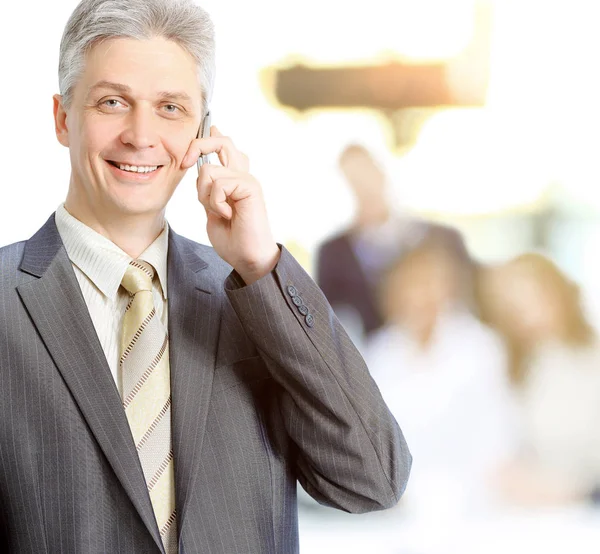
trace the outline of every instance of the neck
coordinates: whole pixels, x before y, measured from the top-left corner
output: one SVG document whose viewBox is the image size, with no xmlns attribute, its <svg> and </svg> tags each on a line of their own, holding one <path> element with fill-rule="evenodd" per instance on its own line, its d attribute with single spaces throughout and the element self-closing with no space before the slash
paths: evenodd
<svg viewBox="0 0 600 554">
<path fill-rule="evenodd" d="M 70 193 L 65 202 L 65 209 L 74 217 L 92 229 L 108 239 L 134 259 L 138 258 L 156 239 L 164 229 L 164 209 L 157 213 L 131 214 L 113 213 L 102 210 L 77 201 Z"/>
<path fill-rule="evenodd" d="M 378 209 L 358 209 L 355 220 L 358 227 L 362 229 L 384 224 L 391 216 L 391 212 L 387 206 L 383 206 Z"/>
<path fill-rule="evenodd" d="M 431 344 L 438 320 L 435 318 L 428 321 L 413 322 L 401 317 L 394 319 L 392 319 L 393 323 L 405 332 L 418 346 L 421 350 L 427 350 Z"/>
<path fill-rule="evenodd" d="M 416 343 L 417 343 L 421 350 L 427 350 L 431 344 L 435 328 L 435 324 L 431 324 L 417 329 L 413 329 L 413 337 Z"/>
</svg>

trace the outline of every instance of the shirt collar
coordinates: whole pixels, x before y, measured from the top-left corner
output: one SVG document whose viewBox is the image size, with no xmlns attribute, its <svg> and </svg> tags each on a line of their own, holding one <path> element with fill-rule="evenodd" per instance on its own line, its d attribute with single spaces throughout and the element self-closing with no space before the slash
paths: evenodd
<svg viewBox="0 0 600 554">
<path fill-rule="evenodd" d="M 134 259 L 107 238 L 92 229 L 71 215 L 61 203 L 56 212 L 55 219 L 57 228 L 71 262 L 79 268 L 105 296 L 114 300 L 117 295 L 122 279 L 129 264 Z M 169 226 L 165 219 L 164 229 L 155 240 L 138 258 L 151 264 L 155 268 L 163 298 L 167 300 L 167 262 Z"/>
</svg>

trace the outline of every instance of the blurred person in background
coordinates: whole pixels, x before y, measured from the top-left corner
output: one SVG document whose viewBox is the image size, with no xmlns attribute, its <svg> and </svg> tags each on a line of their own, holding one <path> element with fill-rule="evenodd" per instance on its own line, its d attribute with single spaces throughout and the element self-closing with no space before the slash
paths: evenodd
<svg viewBox="0 0 600 554">
<path fill-rule="evenodd" d="M 356 201 L 356 212 L 351 226 L 323 243 L 317 253 L 317 282 L 352 337 L 359 344 L 370 334 L 380 328 L 383 322 L 383 316 L 377 302 L 376 293 L 383 273 L 391 262 L 420 244 L 427 237 L 434 236 L 449 249 L 468 259 L 468 255 L 462 238 L 456 230 L 417 219 L 394 208 L 388 194 L 388 178 L 366 148 L 357 144 L 351 144 L 342 151 L 339 160 L 339 166 Z"/>
<path fill-rule="evenodd" d="M 509 352 L 509 375 L 518 400 L 520 421 L 519 448 L 512 462 L 506 465 L 497 477 L 497 485 L 506 501 L 522 505 L 565 504 L 597 499 L 600 475 L 600 348 L 595 333 L 586 319 L 581 305 L 579 288 L 564 275 L 554 263 L 540 254 L 527 253 L 501 266 L 484 270 L 481 281 L 482 314 L 503 336 Z"/>
<path fill-rule="evenodd" d="M 417 517 L 444 514 L 460 515 L 487 504 L 489 478 L 512 452 L 511 406 L 506 375 L 506 356 L 500 339 L 473 314 L 472 266 L 442 241 L 428 239 L 412 251 L 396 260 L 386 273 L 380 291 L 380 302 L 385 324 L 371 339 L 364 352 L 373 376 L 393 414 L 401 421 L 415 461 L 405 499 L 409 511 Z"/>
</svg>

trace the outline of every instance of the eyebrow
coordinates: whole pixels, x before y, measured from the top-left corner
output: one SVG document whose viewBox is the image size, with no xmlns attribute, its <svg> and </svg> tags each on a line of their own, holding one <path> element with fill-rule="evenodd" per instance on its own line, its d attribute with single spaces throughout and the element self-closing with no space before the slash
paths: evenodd
<svg viewBox="0 0 600 554">
<path fill-rule="evenodd" d="M 126 85 L 105 80 L 102 80 L 89 87 L 88 91 L 88 95 L 99 89 L 111 89 L 126 94 L 130 94 L 132 91 L 130 87 Z M 179 101 L 184 102 L 193 103 L 192 98 L 187 93 L 180 91 L 163 91 L 158 93 L 158 97 L 163 100 Z"/>
</svg>

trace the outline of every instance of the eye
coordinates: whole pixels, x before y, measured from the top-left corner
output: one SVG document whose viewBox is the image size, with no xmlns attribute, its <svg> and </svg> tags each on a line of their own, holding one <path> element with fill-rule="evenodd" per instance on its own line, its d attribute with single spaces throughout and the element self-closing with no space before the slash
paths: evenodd
<svg viewBox="0 0 600 554">
<path fill-rule="evenodd" d="M 167 104 L 163 106 L 163 107 L 167 113 L 171 114 L 175 114 L 180 111 L 181 111 L 179 107 L 173 104 Z"/>
<path fill-rule="evenodd" d="M 102 101 L 101 102 L 101 106 L 110 109 L 115 109 L 123 105 L 119 100 L 113 98 L 109 98 Z"/>
</svg>

